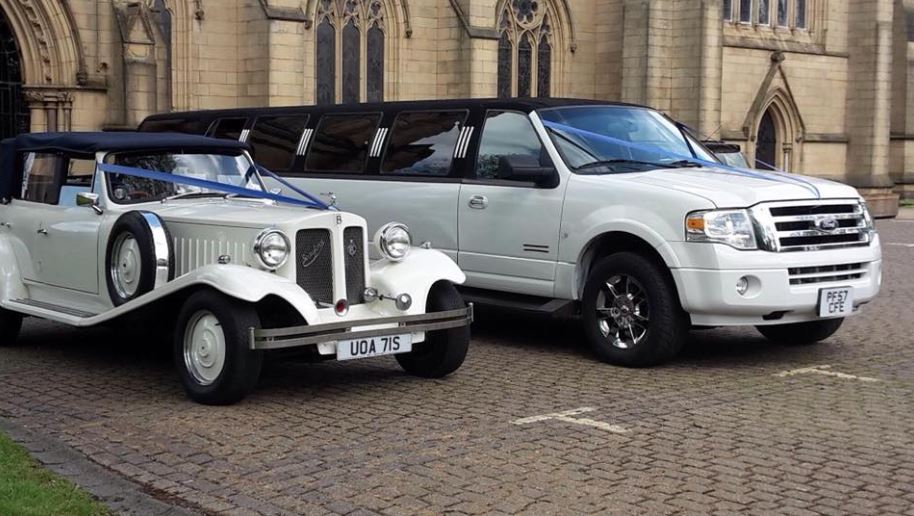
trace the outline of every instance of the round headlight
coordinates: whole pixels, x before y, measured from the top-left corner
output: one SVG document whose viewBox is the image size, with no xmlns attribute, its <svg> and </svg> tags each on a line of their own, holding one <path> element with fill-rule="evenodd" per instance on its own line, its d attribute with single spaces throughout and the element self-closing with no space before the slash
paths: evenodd
<svg viewBox="0 0 914 516">
<path fill-rule="evenodd" d="M 283 232 L 275 229 L 267 229 L 260 233 L 254 241 L 254 254 L 258 259 L 263 267 L 269 270 L 274 270 L 282 266 L 286 261 L 288 257 L 290 246 L 289 240 Z"/>
<path fill-rule="evenodd" d="M 376 235 L 375 241 L 382 256 L 392 261 L 402 261 L 408 254 L 411 247 L 411 237 L 408 227 L 401 223 L 391 222 L 379 229 Z"/>
</svg>

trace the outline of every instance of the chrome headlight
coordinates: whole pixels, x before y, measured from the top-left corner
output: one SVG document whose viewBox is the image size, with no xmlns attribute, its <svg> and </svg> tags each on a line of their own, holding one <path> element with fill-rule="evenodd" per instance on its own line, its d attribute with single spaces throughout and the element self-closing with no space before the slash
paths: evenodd
<svg viewBox="0 0 914 516">
<path fill-rule="evenodd" d="M 288 258 L 290 247 L 290 242 L 287 236 L 280 230 L 271 228 L 263 230 L 255 239 L 253 245 L 254 256 L 256 257 L 262 267 L 268 270 L 274 270 L 282 266 Z"/>
<path fill-rule="evenodd" d="M 747 210 L 714 210 L 689 213 L 686 219 L 686 241 L 722 243 L 741 250 L 752 250 L 759 249 L 752 220 Z"/>
<path fill-rule="evenodd" d="M 381 255 L 392 261 L 402 261 L 408 254 L 411 247 L 411 237 L 408 227 L 402 223 L 392 222 L 385 225 L 379 229 L 375 236 L 375 242 Z"/>
<path fill-rule="evenodd" d="M 861 199 L 859 202 L 865 225 L 866 230 L 871 234 L 875 232 L 875 227 L 874 220 L 869 212 L 868 207 L 865 201 Z"/>
</svg>

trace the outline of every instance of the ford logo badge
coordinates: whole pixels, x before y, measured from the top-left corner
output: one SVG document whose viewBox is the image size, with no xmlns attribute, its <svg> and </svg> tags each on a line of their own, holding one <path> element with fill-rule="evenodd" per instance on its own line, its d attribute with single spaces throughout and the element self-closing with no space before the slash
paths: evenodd
<svg viewBox="0 0 914 516">
<path fill-rule="evenodd" d="M 815 226 L 819 231 L 829 233 L 833 232 L 838 229 L 839 225 L 838 220 L 834 217 L 829 216 L 829 217 L 818 218 L 815 222 Z"/>
</svg>

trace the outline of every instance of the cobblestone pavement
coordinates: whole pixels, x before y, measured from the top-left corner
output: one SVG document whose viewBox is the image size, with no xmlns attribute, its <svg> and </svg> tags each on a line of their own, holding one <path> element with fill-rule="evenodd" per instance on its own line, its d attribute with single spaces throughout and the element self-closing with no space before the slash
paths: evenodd
<svg viewBox="0 0 914 516">
<path fill-rule="evenodd" d="M 792 348 L 767 343 L 751 330 L 697 331 L 684 355 L 668 366 L 643 370 L 622 369 L 599 363 L 582 345 L 582 336 L 573 324 L 482 311 L 468 361 L 458 373 L 443 382 L 406 377 L 391 358 L 342 364 L 271 364 L 255 394 L 235 407 L 217 408 L 195 405 L 184 398 L 165 352 L 111 330 L 73 331 L 57 325 L 28 322 L 18 346 L 0 349 L 0 416 L 65 442 L 94 461 L 190 507 L 213 513 L 497 513 L 724 513 L 740 511 L 794 514 L 914 514 L 914 243 L 914 222 L 880 222 L 887 265 L 883 295 L 830 340 L 814 347 Z"/>
</svg>

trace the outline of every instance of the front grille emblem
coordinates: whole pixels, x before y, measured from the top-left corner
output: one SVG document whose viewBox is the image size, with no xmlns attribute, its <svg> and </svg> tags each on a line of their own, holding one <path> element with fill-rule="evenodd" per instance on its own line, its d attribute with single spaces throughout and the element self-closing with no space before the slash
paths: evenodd
<svg viewBox="0 0 914 516">
<path fill-rule="evenodd" d="M 347 252 L 350 257 L 355 257 L 358 252 L 358 247 L 354 239 L 349 239 L 346 249 Z"/>
<path fill-rule="evenodd" d="M 325 246 L 326 241 L 322 240 L 314 245 L 312 249 L 308 252 L 301 255 L 300 260 L 301 266 L 304 268 L 308 268 L 316 262 Z"/>
<path fill-rule="evenodd" d="M 838 229 L 839 225 L 838 219 L 832 216 L 827 216 L 816 219 L 815 224 L 816 229 L 820 231 L 820 232 L 829 233 L 833 232 Z"/>
</svg>

